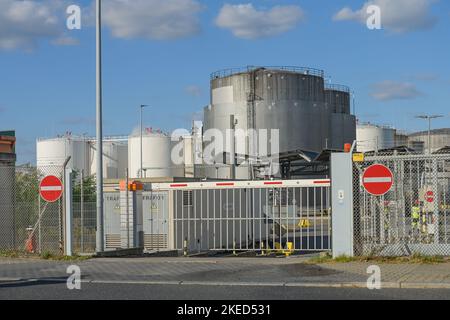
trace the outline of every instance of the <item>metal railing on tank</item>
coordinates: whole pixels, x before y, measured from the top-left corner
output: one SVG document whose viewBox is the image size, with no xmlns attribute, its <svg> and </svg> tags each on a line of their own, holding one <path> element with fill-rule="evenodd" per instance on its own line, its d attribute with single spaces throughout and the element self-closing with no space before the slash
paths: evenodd
<svg viewBox="0 0 450 320">
<path fill-rule="evenodd" d="M 325 88 L 326 90 L 330 90 L 342 92 L 350 93 L 351 91 L 349 87 L 344 85 L 334 84 L 325 84 Z"/>
<path fill-rule="evenodd" d="M 237 74 L 251 72 L 256 70 L 261 69 L 276 71 L 281 71 L 297 73 L 321 77 L 324 78 L 324 71 L 319 69 L 311 68 L 307 67 L 287 66 L 247 66 L 245 67 L 231 68 L 219 70 L 210 75 L 211 80 L 218 79 L 230 76 Z"/>
</svg>

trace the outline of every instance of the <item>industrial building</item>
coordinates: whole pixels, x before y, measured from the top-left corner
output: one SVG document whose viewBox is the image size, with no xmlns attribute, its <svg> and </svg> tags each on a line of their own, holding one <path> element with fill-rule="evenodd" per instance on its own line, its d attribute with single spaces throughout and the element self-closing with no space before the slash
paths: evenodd
<svg viewBox="0 0 450 320">
<path fill-rule="evenodd" d="M 327 84 L 322 70 L 300 67 L 248 67 L 244 68 L 224 70 L 212 73 L 210 81 L 211 89 L 210 104 L 204 108 L 203 127 L 194 124 L 192 131 L 178 136 L 151 129 L 135 130 L 129 137 L 107 138 L 104 142 L 104 179 L 124 179 L 128 170 L 128 178 L 148 178 L 187 177 L 201 179 L 233 179 L 240 180 L 270 177 L 284 177 L 305 176 L 298 167 L 308 168 L 310 175 L 315 175 L 315 170 L 328 160 L 322 152 L 342 151 L 346 143 L 352 143 L 356 137 L 356 118 L 350 111 L 350 90 L 347 86 Z M 96 144 L 93 138 L 68 134 L 52 139 L 37 139 L 37 166 L 42 169 L 51 166 L 61 166 L 70 155 L 68 167 L 79 172 L 83 171 L 86 176 L 95 174 Z M 209 135 L 210 129 L 219 132 L 226 138 L 232 129 L 233 134 L 230 140 L 223 142 L 222 149 L 214 148 L 213 163 L 206 160 L 209 142 L 214 141 Z M 276 167 L 281 162 L 281 168 Z"/>
<path fill-rule="evenodd" d="M 396 129 L 390 126 L 376 125 L 369 123 L 358 123 L 356 128 L 357 148 L 358 152 L 365 152 L 374 151 L 393 148 L 398 145 L 396 139 Z"/>
<path fill-rule="evenodd" d="M 85 176 L 95 175 L 96 171 L 96 155 L 97 151 L 96 146 L 95 139 L 83 136 L 76 136 L 68 133 L 55 138 L 47 139 L 37 139 L 37 167 L 42 172 L 48 172 L 54 174 L 57 167 L 62 167 L 65 161 L 70 157 L 67 167 L 79 173 L 83 172 Z M 110 137 L 104 139 L 103 150 L 104 159 L 103 174 L 106 179 L 111 179 L 124 178 L 126 174 L 126 169 L 128 166 L 128 149 L 126 137 Z"/>
<path fill-rule="evenodd" d="M 142 134 L 142 158 L 141 154 L 141 135 L 137 129 L 129 137 L 106 137 L 103 142 L 103 175 L 105 179 L 124 179 L 128 175 L 129 179 L 145 178 L 194 177 L 195 164 L 201 164 L 201 150 L 202 144 L 201 127 L 193 127 L 192 133 L 182 135 L 175 138 L 170 135 L 159 130 L 154 130 L 150 128 L 144 128 Z M 66 134 L 55 138 L 46 139 L 42 138 L 37 140 L 37 168 L 43 173 L 55 174 L 58 167 L 62 170 L 63 163 L 70 157 L 66 167 L 80 174 L 83 170 L 84 176 L 96 175 L 96 138 Z M 181 159 L 177 164 L 172 161 L 172 153 L 178 145 Z"/>
<path fill-rule="evenodd" d="M 247 68 L 222 70 L 211 74 L 211 97 L 210 104 L 204 108 L 204 133 L 211 129 L 218 129 L 225 135 L 228 130 L 258 131 L 262 129 L 270 130 L 274 129 L 279 130 L 279 144 L 278 153 L 297 153 L 301 151 L 320 153 L 325 149 L 343 150 L 345 143 L 352 143 L 356 138 L 355 118 L 350 112 L 350 88 L 343 86 L 325 84 L 323 70 L 299 67 L 245 67 Z M 206 177 L 248 179 L 255 177 L 251 161 L 234 167 L 223 162 L 219 155 L 215 166 L 210 166 L 206 170 Z M 245 142 L 239 142 L 245 154 L 240 156 L 257 162 L 261 160 L 260 149 L 274 150 L 274 146 L 269 142 L 267 146 L 261 146 L 257 138 L 248 135 Z M 236 146 L 232 143 L 225 146 L 225 153 L 231 154 Z"/>
<path fill-rule="evenodd" d="M 390 126 L 372 124 L 370 123 L 358 123 L 357 126 L 356 136 L 357 142 L 357 150 L 360 152 L 373 152 L 401 147 L 406 148 L 412 152 L 422 153 L 430 150 L 432 153 L 446 148 L 450 146 L 450 128 L 444 128 L 432 130 L 430 132 L 424 131 L 408 134 L 402 131 L 400 131 Z M 428 147 L 431 142 L 431 149 Z"/>
<path fill-rule="evenodd" d="M 0 250 L 7 249 L 14 247 L 15 236 L 14 233 L 15 197 L 15 164 L 16 160 L 15 147 L 16 140 L 14 131 L 2 131 L 0 134 L 0 193 L 1 197 L 0 206 Z"/>
<path fill-rule="evenodd" d="M 435 129 L 430 131 L 430 136 L 428 131 L 423 131 L 411 134 L 407 137 L 411 144 L 421 144 L 423 149 L 421 149 L 426 151 L 431 150 L 432 153 L 442 149 L 450 146 L 450 128 L 443 128 L 439 129 Z"/>
</svg>

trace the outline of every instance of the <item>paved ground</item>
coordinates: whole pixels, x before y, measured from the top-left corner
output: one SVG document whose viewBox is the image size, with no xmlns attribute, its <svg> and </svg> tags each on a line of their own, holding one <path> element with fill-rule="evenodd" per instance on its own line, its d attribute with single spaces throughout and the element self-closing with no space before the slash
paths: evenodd
<svg viewBox="0 0 450 320">
<path fill-rule="evenodd" d="M 176 300 L 184 301 L 207 300 L 319 300 L 388 300 L 406 299 L 410 300 L 423 299 L 431 299 L 435 300 L 450 299 L 450 290 L 442 289 L 390 289 L 372 290 L 357 288 L 295 287 L 271 286 L 234 286 L 173 285 L 169 284 L 154 285 L 121 283 L 117 284 L 95 283 L 83 283 L 81 290 L 71 291 L 67 289 L 65 283 L 44 282 L 35 282 L 8 284 L 0 285 L 0 300 L 21 299 L 37 299 L 42 300 L 53 299 L 76 300 L 80 299 L 87 300 Z"/>
<path fill-rule="evenodd" d="M 380 264 L 382 283 L 382 290 L 368 290 L 366 287 L 368 263 L 338 263 L 315 265 L 305 263 L 305 257 L 276 258 L 160 258 L 106 258 L 75 262 L 63 262 L 23 259 L 0 259 L 0 299 L 17 298 L 66 298 L 107 299 L 111 298 L 188 299 L 220 299 L 224 298 L 255 299 L 350 298 L 377 299 L 390 298 L 429 298 L 450 299 L 450 264 L 421 265 L 417 264 Z M 67 267 L 72 264 L 80 266 L 82 277 L 82 290 L 75 293 L 66 289 Z M 432 289 L 433 295 L 426 290 L 415 290 L 414 289 Z"/>
</svg>

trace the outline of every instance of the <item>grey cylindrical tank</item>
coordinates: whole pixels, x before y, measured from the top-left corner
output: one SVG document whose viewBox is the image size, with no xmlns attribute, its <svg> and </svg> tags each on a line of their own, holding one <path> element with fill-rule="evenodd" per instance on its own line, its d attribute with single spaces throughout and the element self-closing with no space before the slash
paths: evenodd
<svg viewBox="0 0 450 320">
<path fill-rule="evenodd" d="M 325 87 L 325 105 L 331 113 L 330 143 L 328 145 L 328 149 L 334 149 L 341 150 L 346 143 L 352 143 L 356 138 L 356 120 L 354 116 L 350 114 L 350 90 L 347 86 L 332 84 L 327 84 Z"/>
<path fill-rule="evenodd" d="M 434 152 L 444 147 L 450 146 L 450 128 L 442 128 L 440 129 L 435 129 L 430 131 L 431 148 L 431 152 Z M 412 144 L 417 141 L 416 146 L 422 142 L 424 150 L 429 150 L 428 141 L 428 131 L 413 133 L 409 135 L 408 139 Z"/>
<path fill-rule="evenodd" d="M 217 129 L 225 133 L 230 127 L 230 116 L 234 115 L 236 122 L 236 129 L 267 129 L 269 135 L 271 129 L 279 130 L 279 153 L 300 150 L 319 152 L 333 144 L 332 136 L 338 132 L 340 136 L 336 143 L 343 147 L 344 136 L 348 136 L 344 129 L 346 124 L 353 123 L 354 132 L 354 117 L 350 115 L 349 93 L 339 91 L 340 99 L 333 99 L 333 107 L 329 108 L 326 104 L 326 92 L 324 82 L 323 71 L 315 69 L 294 67 L 250 67 L 243 69 L 220 71 L 212 74 L 211 83 L 211 98 L 210 105 L 204 109 L 204 130 Z M 209 177 L 229 178 L 229 167 L 210 170 Z M 248 178 L 248 168 L 241 168 L 236 169 L 237 178 Z M 332 130 L 333 115 L 338 109 L 342 115 L 334 123 L 339 126 L 338 130 Z M 247 139 L 245 149 L 247 154 L 251 153 L 252 142 Z M 253 141 L 253 146 L 257 145 L 258 141 Z M 268 151 L 272 147 L 269 142 Z M 230 152 L 229 148 L 225 148 L 226 152 Z"/>
<path fill-rule="evenodd" d="M 333 84 L 327 84 L 325 92 L 325 102 L 328 108 L 330 108 L 331 112 L 335 113 L 339 113 L 350 114 L 350 89 L 346 86 L 339 85 Z"/>
</svg>

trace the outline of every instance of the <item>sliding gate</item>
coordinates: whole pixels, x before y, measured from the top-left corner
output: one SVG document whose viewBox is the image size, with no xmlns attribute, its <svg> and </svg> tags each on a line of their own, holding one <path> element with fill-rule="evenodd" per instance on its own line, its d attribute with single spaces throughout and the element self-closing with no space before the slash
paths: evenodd
<svg viewBox="0 0 450 320">
<path fill-rule="evenodd" d="M 169 196 L 169 237 L 172 249 L 182 250 L 187 249 L 191 252 L 197 252 L 213 250 L 220 251 L 259 251 L 271 249 L 288 249 L 292 251 L 322 251 L 331 249 L 331 239 L 330 180 L 290 180 L 286 181 L 247 181 L 225 182 L 207 182 L 164 184 L 152 184 L 152 192 L 167 192 Z"/>
</svg>

